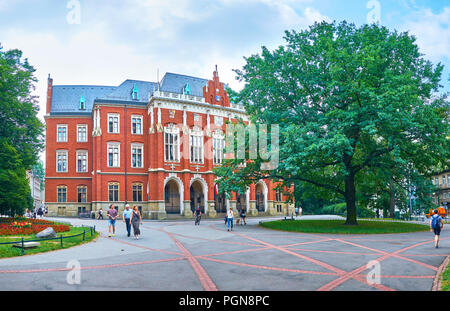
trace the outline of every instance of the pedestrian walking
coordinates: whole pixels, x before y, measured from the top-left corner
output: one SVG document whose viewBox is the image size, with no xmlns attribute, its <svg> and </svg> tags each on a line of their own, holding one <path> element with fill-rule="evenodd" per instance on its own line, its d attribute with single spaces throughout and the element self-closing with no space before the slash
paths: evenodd
<svg viewBox="0 0 450 311">
<path fill-rule="evenodd" d="M 139 225 L 142 224 L 143 224 L 141 215 L 137 207 L 138 206 L 133 206 L 133 210 L 131 216 L 131 223 L 133 227 L 133 231 L 135 239 L 137 240 L 139 239 L 140 231 Z"/>
<path fill-rule="evenodd" d="M 37 213 L 39 218 L 42 218 L 43 216 L 43 212 L 42 207 L 39 207 L 38 212 Z"/>
<path fill-rule="evenodd" d="M 107 213 L 109 220 L 108 219 L 109 224 L 108 229 L 108 237 L 111 237 L 111 234 L 114 238 L 115 236 L 115 225 L 116 219 L 118 215 L 117 211 L 111 203 L 110 208 Z M 111 233 L 112 230 L 112 235 Z"/>
<path fill-rule="evenodd" d="M 431 216 L 430 223 L 430 232 L 434 232 L 435 236 L 435 248 L 438 248 L 439 240 L 440 233 L 443 227 L 443 222 L 442 218 L 438 213 L 438 209 L 434 210 L 434 215 Z"/>
<path fill-rule="evenodd" d="M 125 209 L 123 213 L 123 222 L 126 224 L 127 236 L 130 237 L 131 231 L 131 216 L 132 212 L 130 208 L 129 204 L 126 204 Z"/>
<path fill-rule="evenodd" d="M 297 207 L 295 207 L 295 212 L 297 218 L 299 214 L 299 208 Z"/>
<path fill-rule="evenodd" d="M 241 211 L 240 215 L 241 219 L 241 225 L 246 225 L 246 213 L 244 208 L 242 208 Z"/>
<path fill-rule="evenodd" d="M 102 219 L 103 221 L 103 211 L 101 207 L 98 212 L 98 220 Z"/>
<path fill-rule="evenodd" d="M 195 225 L 200 225 L 201 216 L 202 214 L 199 206 L 198 205 L 194 213 L 195 215 Z"/>
<path fill-rule="evenodd" d="M 230 207 L 228 212 L 227 215 L 227 228 L 228 230 L 226 231 L 230 231 L 230 226 L 231 228 L 231 232 L 233 229 L 233 211 L 231 207 Z"/>
<path fill-rule="evenodd" d="M 302 214 L 302 209 L 303 208 L 299 207 L 299 215 L 301 218 Z"/>
</svg>

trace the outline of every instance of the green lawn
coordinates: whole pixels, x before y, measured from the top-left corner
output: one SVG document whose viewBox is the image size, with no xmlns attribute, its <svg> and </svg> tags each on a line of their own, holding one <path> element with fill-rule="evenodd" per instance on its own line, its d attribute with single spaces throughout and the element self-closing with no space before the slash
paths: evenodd
<svg viewBox="0 0 450 311">
<path fill-rule="evenodd" d="M 399 233 L 425 231 L 429 231 L 429 226 L 427 225 L 416 224 L 404 222 L 391 222 L 358 220 L 358 226 L 346 226 L 344 220 L 281 220 L 279 221 L 264 222 L 260 224 L 262 227 L 276 230 L 309 233 L 320 233 L 343 234 L 372 234 L 395 233 Z"/>
<path fill-rule="evenodd" d="M 442 291 L 450 291 L 450 264 L 448 265 L 447 265 L 446 269 L 442 275 L 442 279 L 441 288 Z"/>
<path fill-rule="evenodd" d="M 86 230 L 85 241 L 83 241 L 83 235 L 79 236 L 65 239 L 63 239 L 63 249 L 67 248 L 92 241 L 94 239 L 98 236 L 98 232 L 95 232 L 92 237 L 89 228 L 74 227 L 70 226 L 70 231 L 62 233 L 63 236 L 70 236 L 78 234 L 83 232 L 83 230 Z M 25 255 L 46 252 L 61 249 L 60 240 L 50 240 L 48 241 L 41 241 L 39 247 L 31 249 L 25 250 Z M 21 248 L 16 248 L 11 245 L 0 245 L 0 258 L 13 257 L 22 255 Z M 21 240 L 23 237 L 25 241 L 30 240 L 39 240 L 33 235 L 25 235 L 27 236 L 0 236 L 0 243 L 4 242 L 17 241 Z M 61 233 L 56 233 L 58 237 L 61 235 Z"/>
</svg>

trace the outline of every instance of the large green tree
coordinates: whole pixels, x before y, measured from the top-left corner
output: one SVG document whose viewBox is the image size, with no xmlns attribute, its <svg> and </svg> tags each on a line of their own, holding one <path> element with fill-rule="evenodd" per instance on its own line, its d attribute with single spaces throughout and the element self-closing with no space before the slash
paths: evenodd
<svg viewBox="0 0 450 311">
<path fill-rule="evenodd" d="M 43 134 L 44 126 L 37 116 L 39 110 L 36 99 L 32 94 L 37 80 L 34 76 L 35 69 L 29 64 L 27 59 L 22 59 L 22 52 L 18 50 L 3 51 L 0 45 L 0 186 L 0 214 L 23 214 L 23 210 L 27 207 L 30 196 L 30 190 L 26 176 L 26 170 L 30 170 L 37 162 L 39 153 L 43 148 Z"/>
<path fill-rule="evenodd" d="M 22 59 L 22 52 L 18 50 L 3 51 L 0 44 L 0 137 L 5 138 L 11 146 L 16 149 L 22 161 L 22 165 L 27 169 L 31 169 L 33 165 L 37 163 L 39 152 L 43 150 L 43 134 L 44 126 L 37 116 L 39 110 L 36 97 L 32 95 L 37 80 L 34 76 L 35 69 L 29 64 L 27 59 Z"/>
<path fill-rule="evenodd" d="M 387 171 L 391 167 L 411 167 L 416 172 L 425 174 L 428 168 L 449 158 L 448 127 L 448 103 L 443 95 L 438 95 L 440 79 L 443 68 L 441 64 L 434 65 L 423 58 L 413 36 L 376 25 L 364 25 L 360 27 L 344 22 L 338 24 L 322 22 L 314 25 L 303 31 L 287 31 L 285 36 L 286 44 L 271 52 L 264 46 L 261 53 L 245 58 L 246 63 L 242 69 L 236 71 L 239 80 L 245 83 L 243 90 L 232 95 L 242 102 L 254 123 L 279 124 L 280 130 L 279 166 L 272 170 L 260 170 L 262 158 L 248 161 L 244 167 L 241 160 L 228 160 L 216 171 L 223 189 L 232 189 L 245 186 L 262 178 L 272 178 L 282 181 L 286 187 L 297 181 L 309 183 L 317 189 L 324 189 L 345 198 L 347 213 L 346 225 L 357 225 L 357 180 L 362 171 L 371 176 L 372 169 Z"/>
<path fill-rule="evenodd" d="M 30 188 L 26 176 L 26 171 L 24 167 L 20 156 L 16 149 L 7 142 L 5 138 L 0 138 L 0 215 L 7 215 L 11 216 L 18 215 L 23 215 L 24 209 L 29 207 Z"/>
</svg>

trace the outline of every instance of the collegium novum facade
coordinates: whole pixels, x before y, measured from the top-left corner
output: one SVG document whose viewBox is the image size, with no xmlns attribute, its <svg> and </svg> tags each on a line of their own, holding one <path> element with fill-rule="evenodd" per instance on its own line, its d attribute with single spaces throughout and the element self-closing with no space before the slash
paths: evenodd
<svg viewBox="0 0 450 311">
<path fill-rule="evenodd" d="M 238 119 L 248 120 L 241 105 L 232 104 L 215 69 L 212 80 L 170 73 L 166 73 L 160 83 L 132 80 L 126 80 L 120 86 L 55 85 L 49 76 L 48 81 L 46 117 L 46 159 L 45 198 L 50 216 L 77 216 L 81 213 L 108 209 L 111 202 L 121 213 L 126 203 L 138 206 L 144 218 L 153 219 L 163 219 L 170 215 L 192 216 L 192 212 L 197 206 L 210 217 L 216 217 L 230 206 L 236 211 L 244 209 L 251 215 L 262 215 L 291 214 L 293 207 L 284 203 L 285 197 L 282 193 L 274 190 L 276 184 L 265 179 L 252 186 L 243 194 L 233 193 L 229 199 L 219 194 L 212 169 L 221 163 L 224 158 L 226 120 L 236 123 Z"/>
</svg>

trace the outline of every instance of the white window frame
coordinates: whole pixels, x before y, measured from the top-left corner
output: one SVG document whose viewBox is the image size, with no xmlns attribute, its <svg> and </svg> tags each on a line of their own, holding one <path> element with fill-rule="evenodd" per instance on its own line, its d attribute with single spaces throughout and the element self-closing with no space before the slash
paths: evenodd
<svg viewBox="0 0 450 311">
<path fill-rule="evenodd" d="M 133 202 L 143 202 L 143 184 L 138 182 L 132 184 L 132 196 Z M 140 198 L 141 200 L 134 201 L 134 188 L 135 186 L 139 186 L 140 188 L 140 192 L 141 196 Z"/>
<path fill-rule="evenodd" d="M 130 153 L 131 157 L 131 161 L 130 161 L 132 169 L 133 168 L 144 168 L 144 145 L 141 143 L 132 143 L 131 146 L 131 151 Z M 140 149 L 141 151 L 141 158 L 140 163 L 141 161 L 141 166 L 133 166 L 133 149 Z"/>
<path fill-rule="evenodd" d="M 68 160 L 69 162 L 68 155 L 68 151 L 66 150 L 57 150 L 56 153 L 56 172 L 59 173 L 67 173 L 68 171 Z M 66 160 L 65 170 L 59 170 L 58 161 L 58 157 L 60 154 L 63 155 L 65 155 L 65 162 Z"/>
<path fill-rule="evenodd" d="M 77 125 L 77 142 L 88 142 L 88 125 L 84 124 L 81 124 Z M 85 140 L 80 140 L 80 128 L 85 128 Z"/>
<path fill-rule="evenodd" d="M 88 171 L 88 150 L 77 150 L 76 153 L 76 172 L 79 173 L 87 173 Z M 80 154 L 85 154 L 86 156 L 86 166 L 85 164 L 86 169 L 85 171 L 81 171 L 79 168 L 78 162 L 79 160 L 79 155 L 82 155 Z"/>
<path fill-rule="evenodd" d="M 173 125 L 174 124 L 169 124 L 169 126 L 165 127 L 164 130 L 164 158 L 165 162 L 176 162 L 176 163 L 180 162 L 180 133 L 179 128 Z M 170 148 L 171 145 L 173 149 L 173 159 L 169 159 L 169 155 L 166 151 Z M 173 144 L 168 143 L 166 139 L 170 136 L 173 136 Z"/>
<path fill-rule="evenodd" d="M 119 202 L 120 200 L 120 183 L 116 182 L 109 182 L 108 185 L 108 201 L 111 202 Z M 117 184 L 117 199 L 116 201 L 112 200 L 110 200 L 110 186 L 116 186 Z M 113 190 L 114 192 L 114 189 Z M 113 196 L 114 198 L 114 195 Z"/>
<path fill-rule="evenodd" d="M 141 115 L 132 115 L 131 118 L 131 133 L 134 135 L 143 135 L 143 116 Z M 136 134 L 133 130 L 133 119 L 139 119 L 140 121 L 140 132 L 136 132 Z"/>
<path fill-rule="evenodd" d="M 214 116 L 214 123 L 217 127 L 218 126 L 222 127 L 224 123 L 224 118 L 220 116 Z M 219 121 L 220 119 L 220 123 Z"/>
<path fill-rule="evenodd" d="M 78 187 L 77 185 L 77 203 L 87 203 L 87 198 L 88 200 L 87 193 L 88 193 L 87 190 L 87 186 L 83 185 L 79 185 Z M 83 202 L 84 201 L 79 201 L 79 199 L 80 189 L 84 189 L 85 190 L 84 195 L 85 193 L 85 201 Z"/>
<path fill-rule="evenodd" d="M 118 113 L 108 113 L 107 116 L 107 129 L 108 133 L 113 134 L 120 134 L 120 114 Z M 110 117 L 117 117 L 117 132 L 114 131 L 114 125 L 113 127 L 113 131 L 110 131 L 110 126 L 109 128 L 110 121 Z"/>
<path fill-rule="evenodd" d="M 59 185 L 61 186 L 57 186 L 57 202 L 60 203 L 66 203 L 67 201 L 67 186 L 63 185 Z M 59 189 L 65 189 L 65 201 L 61 201 L 59 200 L 59 196 L 60 194 Z"/>
<path fill-rule="evenodd" d="M 222 132 L 223 131 L 216 131 L 213 135 L 213 146 L 212 144 L 213 152 L 213 165 L 220 165 L 222 162 L 224 158 L 225 141 L 225 137 Z"/>
<path fill-rule="evenodd" d="M 115 168 L 119 168 L 120 166 L 120 143 L 116 142 L 108 142 L 107 145 L 107 167 Z M 113 165 L 110 165 L 109 159 L 110 149 L 116 147 L 117 147 L 118 151 L 117 156 L 117 165 L 114 165 L 115 161 L 114 160 L 114 153 L 113 156 Z"/>
<path fill-rule="evenodd" d="M 194 127 L 194 129 L 190 131 L 189 137 L 190 157 L 190 163 L 199 164 L 203 164 L 204 162 L 204 142 L 203 131 L 197 127 Z"/>
<path fill-rule="evenodd" d="M 57 127 L 57 142 L 67 142 L 68 140 L 68 128 L 67 124 L 58 124 Z M 60 140 L 59 129 L 60 128 L 65 128 L 65 140 Z"/>
</svg>

